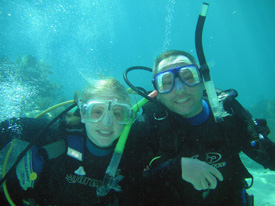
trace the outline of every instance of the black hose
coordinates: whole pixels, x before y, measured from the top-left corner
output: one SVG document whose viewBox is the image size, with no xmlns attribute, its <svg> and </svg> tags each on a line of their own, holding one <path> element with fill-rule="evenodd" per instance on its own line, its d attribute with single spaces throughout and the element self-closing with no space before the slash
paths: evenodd
<svg viewBox="0 0 275 206">
<path fill-rule="evenodd" d="M 149 97 L 148 95 L 149 91 L 148 93 L 144 88 L 140 87 L 136 87 L 129 81 L 128 76 L 127 76 L 130 71 L 137 70 L 143 70 L 147 71 L 152 72 L 152 69 L 147 67 L 141 66 L 134 66 L 132 67 L 131 67 L 127 69 L 126 70 L 123 75 L 124 80 L 129 87 L 138 94 L 150 101 L 154 101 L 153 98 Z"/>
<path fill-rule="evenodd" d="M 146 90 L 140 87 L 136 87 L 129 81 L 128 76 L 127 76 L 130 71 L 137 70 L 143 70 L 147 71 L 152 72 L 152 69 L 147 67 L 141 66 L 135 66 L 131 67 L 127 69 L 126 70 L 123 75 L 124 80 L 129 87 L 138 94 L 145 98 L 149 100 L 153 98 L 148 97 L 146 93 Z"/>
<path fill-rule="evenodd" d="M 129 87 L 138 94 L 140 95 L 149 101 L 150 101 L 162 107 L 166 107 L 154 98 L 149 97 L 148 94 L 151 92 L 147 92 L 144 88 L 135 86 L 129 81 L 128 76 L 127 76 L 130 71 L 137 70 L 143 70 L 147 71 L 152 72 L 152 69 L 147 67 L 141 66 L 134 66 L 127 69 L 126 70 L 123 75 L 124 80 Z"/>
<path fill-rule="evenodd" d="M 200 70 L 204 78 L 204 81 L 209 81 L 211 80 L 209 68 L 207 64 L 203 49 L 202 38 L 203 29 L 206 17 L 206 15 L 203 10 L 199 16 L 196 28 L 195 35 L 195 43 L 196 51 L 200 65 L 201 66 Z M 210 4 L 204 3 L 202 3 L 206 6 L 208 6 Z"/>
</svg>

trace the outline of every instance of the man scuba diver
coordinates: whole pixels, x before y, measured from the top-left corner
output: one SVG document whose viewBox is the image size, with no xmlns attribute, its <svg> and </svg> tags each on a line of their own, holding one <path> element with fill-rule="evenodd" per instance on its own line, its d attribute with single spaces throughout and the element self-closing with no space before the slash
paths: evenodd
<svg viewBox="0 0 275 206">
<path fill-rule="evenodd" d="M 275 144 L 267 136 L 270 132 L 265 120 L 253 119 L 251 115 L 235 98 L 238 93 L 234 90 L 216 90 L 211 79 L 202 48 L 202 31 L 208 5 L 204 4 L 198 23 L 196 31 L 196 47 L 201 67 L 199 68 L 194 57 L 187 52 L 176 50 L 166 51 L 156 58 L 153 69 L 153 86 L 158 91 L 157 101 L 152 100 L 143 107 L 144 120 L 134 124 L 132 135 L 139 136 L 146 146 L 147 158 L 152 157 L 144 171 L 140 189 L 137 193 L 139 197 L 134 196 L 132 200 L 143 199 L 141 205 L 173 205 L 177 206 L 202 205 L 217 206 L 224 205 L 241 206 L 246 205 L 253 206 L 253 197 L 247 194 L 246 189 L 251 188 L 254 179 L 242 163 L 239 156 L 241 151 L 258 163 L 271 170 L 275 171 Z M 126 70 L 125 75 L 129 71 L 142 68 L 143 67 L 133 67 Z M 136 88 L 137 92 L 144 97 L 144 91 Z M 251 186 L 246 181 L 247 177 L 252 179 Z M 127 78 L 125 78 L 127 84 L 132 87 Z"/>
<path fill-rule="evenodd" d="M 150 164 L 152 171 L 155 175 L 162 174 L 158 177 L 153 177 L 159 181 L 152 190 L 156 196 L 154 204 L 168 205 L 242 205 L 248 201 L 245 189 L 244 179 L 252 177 L 243 165 L 239 157 L 239 153 L 243 152 L 267 169 L 275 170 L 275 143 L 270 141 L 266 136 L 269 131 L 266 125 L 256 125 L 248 111 L 243 108 L 235 99 L 231 90 L 220 93 L 224 109 L 228 114 L 222 122 L 216 124 L 208 99 L 204 97 L 201 76 L 194 58 L 186 52 L 173 50 L 161 54 L 155 61 L 153 72 L 153 85 L 158 92 L 157 99 L 166 107 L 159 107 L 152 103 L 148 103 L 144 108 L 145 123 L 149 129 L 147 133 L 147 141 L 156 157 Z M 252 142 L 256 142 L 256 146 L 251 146 Z M 166 169 L 167 173 L 163 174 Z"/>
</svg>

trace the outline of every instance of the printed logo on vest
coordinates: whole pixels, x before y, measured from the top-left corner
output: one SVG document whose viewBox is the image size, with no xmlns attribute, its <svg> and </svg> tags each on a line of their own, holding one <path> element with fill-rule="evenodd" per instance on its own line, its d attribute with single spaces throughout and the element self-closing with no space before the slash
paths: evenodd
<svg viewBox="0 0 275 206">
<path fill-rule="evenodd" d="M 96 188 L 101 186 L 102 184 L 102 180 L 94 179 L 92 179 L 92 178 L 81 175 L 77 175 L 67 174 L 65 178 L 66 178 L 67 182 L 71 184 L 77 184 L 75 183 L 81 184 L 87 186 L 94 187 Z"/>
<path fill-rule="evenodd" d="M 32 162 L 32 150 L 29 150 L 24 156 L 17 166 L 16 168 L 16 172 L 17 178 L 19 181 L 20 185 L 25 191 L 29 188 L 33 188 L 34 186 L 34 181 L 36 178 L 34 179 L 30 178 L 32 173 L 33 173 Z"/>
<path fill-rule="evenodd" d="M 83 167 L 81 166 L 76 170 L 73 172 L 77 175 L 84 175 L 82 176 L 86 175 L 86 173 Z"/>
<path fill-rule="evenodd" d="M 226 166 L 226 162 L 225 161 L 221 162 L 218 162 L 222 159 L 222 155 L 218 153 L 214 152 L 209 152 L 207 153 L 206 154 L 206 158 L 205 162 L 206 162 L 210 165 L 211 165 L 216 168 L 226 167 L 224 166 Z M 199 155 L 197 155 L 199 154 L 195 155 L 191 158 L 195 159 L 198 159 Z"/>
</svg>

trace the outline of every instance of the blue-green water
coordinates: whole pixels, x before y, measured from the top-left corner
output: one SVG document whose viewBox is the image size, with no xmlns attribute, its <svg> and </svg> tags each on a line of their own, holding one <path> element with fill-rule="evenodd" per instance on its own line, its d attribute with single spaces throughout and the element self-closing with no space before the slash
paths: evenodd
<svg viewBox="0 0 275 206">
<path fill-rule="evenodd" d="M 81 0 L 77 1 L 69 0 L 51 0 L 47 1 L 39 0 L 0 0 L 0 56 L 5 55 L 15 63 L 18 56 L 31 55 L 51 66 L 52 73 L 49 78 L 53 81 L 63 86 L 62 90 L 66 100 L 72 99 L 75 91 L 83 86 L 86 80 L 83 76 L 94 78 L 102 76 L 112 76 L 123 81 L 122 73 L 129 67 L 138 65 L 152 67 L 155 57 L 165 50 L 176 49 L 186 50 L 196 56 L 194 37 L 197 19 L 203 2 L 199 0 L 97 0 Z M 273 61 L 275 54 L 275 41 L 274 37 L 275 29 L 275 0 L 209 0 L 209 9 L 205 24 L 203 36 L 204 49 L 211 71 L 215 86 L 222 89 L 235 88 L 239 93 L 238 100 L 245 106 L 249 108 L 260 101 L 275 99 L 275 70 Z M 1 117 L 13 116 L 2 112 L 12 112 L 33 95 L 34 90 L 27 84 L 17 84 L 12 77 L 8 90 L 6 85 L 1 84 L 0 98 L 1 102 Z M 152 89 L 151 82 L 151 74 L 147 72 L 133 72 L 130 77 L 134 84 L 144 87 L 148 90 Z M 275 114 L 269 115 L 273 128 Z M 269 192 L 275 196 L 275 187 Z M 1 76 L 4 71 L 5 67 L 1 67 Z M 17 103 L 11 107 L 15 99 Z"/>
<path fill-rule="evenodd" d="M 97 74 L 102 75 L 111 75 L 123 81 L 122 74 L 125 69 L 131 66 L 140 65 L 152 67 L 154 58 L 166 49 L 180 49 L 188 51 L 195 55 L 194 36 L 197 19 L 201 9 L 202 1 L 196 0 L 141 0 L 137 1 L 121 0 L 103 0 L 99 1 L 87 0 L 76 1 L 68 0 L 64 1 L 22 0 L 8 1 L 2 0 L 0 4 L 0 55 L 6 55 L 12 59 L 22 55 L 30 54 L 48 63 L 54 72 L 52 78 L 64 86 L 67 97 L 71 99 L 75 90 L 85 82 L 80 73 L 97 78 Z M 258 0 L 228 0 L 220 1 L 207 1 L 210 5 L 204 29 L 203 39 L 205 54 L 211 68 L 211 74 L 216 86 L 223 89 L 234 88 L 239 91 L 239 100 L 247 106 L 261 98 L 275 98 L 275 71 L 273 61 L 275 53 L 274 47 L 275 43 L 274 37 L 275 29 L 275 2 L 271 0 L 262 1 Z M 150 81 L 151 77 L 149 73 L 139 73 L 138 83 L 150 90 Z"/>
</svg>

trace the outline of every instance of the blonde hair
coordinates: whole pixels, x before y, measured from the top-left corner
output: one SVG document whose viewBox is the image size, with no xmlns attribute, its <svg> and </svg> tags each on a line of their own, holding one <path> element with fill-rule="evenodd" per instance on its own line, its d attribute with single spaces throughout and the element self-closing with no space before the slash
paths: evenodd
<svg viewBox="0 0 275 206">
<path fill-rule="evenodd" d="M 106 79 L 94 80 L 89 80 L 87 85 L 83 90 L 79 92 L 77 91 L 75 95 L 75 100 L 78 104 L 78 107 L 81 109 L 82 104 L 93 98 L 98 95 L 100 95 L 106 93 L 106 92 L 111 93 L 118 98 L 118 100 L 122 101 L 130 105 L 131 105 L 131 99 L 126 89 L 119 81 L 114 78 L 104 78 Z"/>
</svg>

